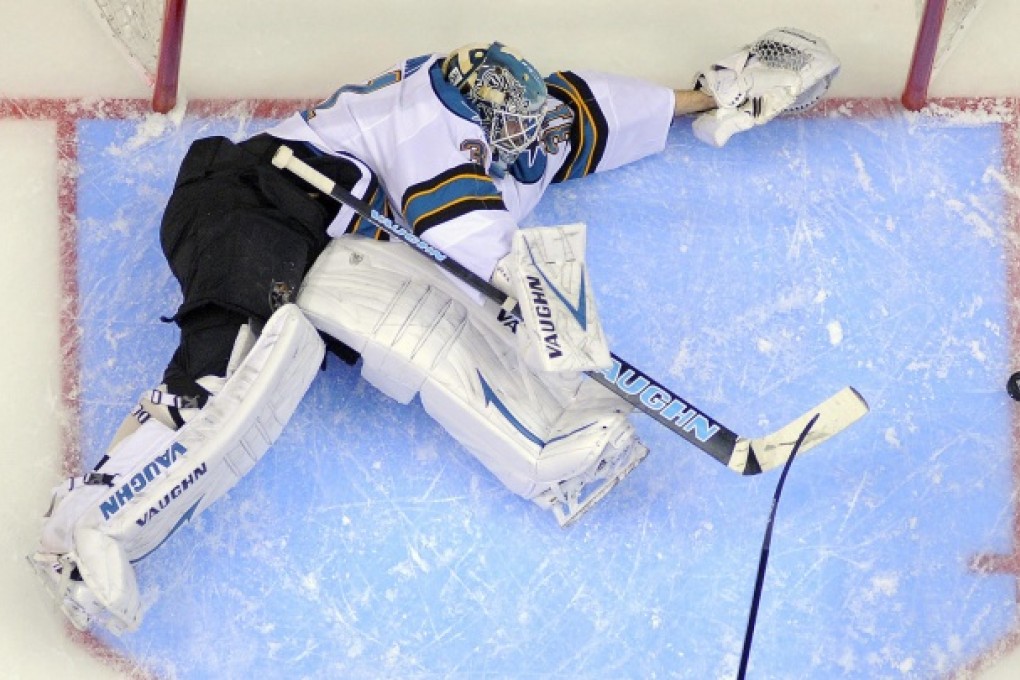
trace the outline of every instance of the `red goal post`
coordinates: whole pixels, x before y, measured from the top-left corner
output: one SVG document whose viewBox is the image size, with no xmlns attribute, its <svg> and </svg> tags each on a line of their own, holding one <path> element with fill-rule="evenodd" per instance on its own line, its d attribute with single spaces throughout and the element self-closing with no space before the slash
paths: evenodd
<svg viewBox="0 0 1020 680">
<path fill-rule="evenodd" d="M 165 113 L 174 108 L 177 102 L 186 4 L 186 0 L 84 0 L 94 11 L 122 51 L 136 67 L 152 88 L 152 106 L 155 111 Z"/>
<path fill-rule="evenodd" d="M 153 109 L 158 112 L 165 113 L 173 109 L 176 104 L 179 85 L 179 74 L 182 48 L 186 0 L 165 0 L 165 5 L 152 102 Z"/>
<path fill-rule="evenodd" d="M 917 111 L 924 107 L 928 99 L 928 89 L 931 81 L 960 39 L 982 0 L 925 0 L 920 16 L 920 21 L 909 71 L 901 97 L 902 104 L 908 110 Z"/>
</svg>

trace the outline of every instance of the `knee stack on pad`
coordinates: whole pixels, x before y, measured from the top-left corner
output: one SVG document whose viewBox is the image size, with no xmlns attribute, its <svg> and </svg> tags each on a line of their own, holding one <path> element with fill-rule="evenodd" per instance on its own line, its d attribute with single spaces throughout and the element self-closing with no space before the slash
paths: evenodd
<svg viewBox="0 0 1020 680">
<path fill-rule="evenodd" d="M 307 275 L 297 301 L 316 327 L 363 355 L 363 377 L 386 394 L 406 404 L 419 392 L 425 410 L 514 493 L 552 509 L 558 502 L 547 493 L 554 489 L 577 500 L 582 491 L 578 483 L 564 487 L 564 481 L 620 481 L 608 473 L 631 469 L 613 462 L 620 456 L 640 460 L 647 450 L 640 446 L 626 415 L 633 409 L 627 403 L 577 374 L 536 373 L 519 358 L 513 336 L 499 323 L 495 303 L 478 304 L 438 268 L 402 244 L 346 235 L 330 244 Z M 560 508 L 571 520 L 580 506 L 574 501 L 572 510 Z"/>
</svg>

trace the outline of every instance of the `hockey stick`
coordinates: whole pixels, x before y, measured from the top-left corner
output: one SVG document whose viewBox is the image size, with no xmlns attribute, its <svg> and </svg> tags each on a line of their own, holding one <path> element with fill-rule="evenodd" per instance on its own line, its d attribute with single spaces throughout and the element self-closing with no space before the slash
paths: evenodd
<svg viewBox="0 0 1020 680">
<path fill-rule="evenodd" d="M 794 459 L 802 447 L 818 416 L 816 415 L 805 425 L 790 453 L 790 457 L 783 467 L 775 490 L 761 550 L 755 585 L 750 608 L 738 673 L 737 680 L 745 680 L 757 617 L 759 609 L 771 546 L 772 534 L 779 502 L 786 478 L 792 465 Z"/>
<path fill-rule="evenodd" d="M 774 432 L 752 440 L 740 436 L 628 362 L 612 354 L 612 366 L 604 371 L 588 371 L 588 375 L 670 430 L 736 472 L 745 475 L 753 475 L 782 465 L 789 458 L 806 422 L 813 417 L 819 418 L 801 447 L 805 451 L 843 430 L 868 412 L 866 401 L 851 387 L 844 388 L 798 419 Z M 520 308 L 516 300 L 419 237 L 410 230 L 383 215 L 312 167 L 295 157 L 291 148 L 282 144 L 272 159 L 273 166 L 292 173 L 339 203 L 349 207 L 371 225 L 400 240 L 431 260 L 444 270 L 501 306 L 501 317 L 521 322 Z"/>
</svg>

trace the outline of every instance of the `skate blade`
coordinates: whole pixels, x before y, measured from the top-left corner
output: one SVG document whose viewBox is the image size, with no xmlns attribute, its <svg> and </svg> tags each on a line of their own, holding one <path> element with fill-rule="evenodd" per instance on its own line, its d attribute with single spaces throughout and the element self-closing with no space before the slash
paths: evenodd
<svg viewBox="0 0 1020 680">
<path fill-rule="evenodd" d="M 580 503 L 572 512 L 565 512 L 560 505 L 553 506 L 553 511 L 560 527 L 564 529 L 569 528 L 590 511 L 592 507 L 606 496 L 615 486 L 632 472 L 647 456 L 649 452 L 646 447 L 643 454 L 634 458 L 625 468 L 611 479 L 606 480 Z"/>
<path fill-rule="evenodd" d="M 55 605 L 77 630 L 86 631 L 89 627 L 93 618 L 84 607 L 68 596 L 66 589 L 62 585 L 64 581 L 64 576 L 54 570 L 54 560 L 39 560 L 33 555 L 27 555 L 26 560 L 34 572 Z"/>
</svg>

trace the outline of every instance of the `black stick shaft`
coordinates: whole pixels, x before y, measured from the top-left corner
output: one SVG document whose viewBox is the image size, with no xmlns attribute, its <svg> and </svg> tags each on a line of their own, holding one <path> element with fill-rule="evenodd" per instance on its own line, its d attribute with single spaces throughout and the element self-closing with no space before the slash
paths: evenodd
<svg viewBox="0 0 1020 680">
<path fill-rule="evenodd" d="M 613 366 L 602 372 L 591 370 L 586 374 L 627 401 L 633 406 L 725 465 L 729 464 L 738 440 L 738 435 L 645 373 L 612 353 Z M 273 165 L 291 172 L 340 203 L 349 207 L 366 221 L 415 249 L 449 273 L 500 305 L 503 310 L 520 321 L 520 309 L 517 301 L 408 229 L 371 208 L 368 204 L 296 157 L 288 146 L 282 145 L 273 158 Z"/>
</svg>

